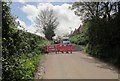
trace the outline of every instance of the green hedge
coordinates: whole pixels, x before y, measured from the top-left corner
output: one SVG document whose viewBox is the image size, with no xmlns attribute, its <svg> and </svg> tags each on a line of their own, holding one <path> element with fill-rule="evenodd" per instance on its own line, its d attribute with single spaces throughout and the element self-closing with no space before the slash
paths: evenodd
<svg viewBox="0 0 120 81">
<path fill-rule="evenodd" d="M 42 54 L 43 46 L 48 43 L 46 39 L 37 35 L 33 34 L 30 33 L 24 30 L 18 30 L 15 23 L 14 18 L 11 14 L 10 11 L 10 7 L 9 7 L 11 3 L 2 2 L 2 34 L 2 81 L 23 81 L 23 79 L 27 81 L 29 80 L 27 79 L 32 80 L 34 77 L 34 73 L 37 67 L 37 65 L 39 61 L 42 57 Z"/>
<path fill-rule="evenodd" d="M 120 49 L 119 51 L 120 47 L 120 31 L 119 33 L 120 29 L 120 23 L 117 21 L 120 21 L 120 14 L 116 14 L 114 19 L 112 19 L 108 21 L 107 21 L 103 19 L 94 19 L 90 21 L 89 20 L 88 33 L 88 37 L 89 41 L 87 45 L 86 50 L 89 54 L 97 57 L 106 61 L 114 64 L 120 67 Z"/>
<path fill-rule="evenodd" d="M 85 22 L 82 27 L 81 32 L 80 34 L 74 35 L 70 37 L 73 44 L 74 43 L 80 45 L 86 45 L 85 50 L 85 51 L 91 55 L 99 58 L 116 65 L 120 67 L 120 49 L 119 51 L 120 47 L 120 22 L 119 24 L 120 18 L 120 13 L 113 16 L 116 16 L 112 19 L 108 21 L 104 19 L 93 19 Z"/>
<path fill-rule="evenodd" d="M 19 30 L 18 31 L 15 33 L 11 32 L 12 35 L 8 34 L 10 35 L 8 39 L 7 39 L 3 37 L 3 44 L 2 42 L 3 50 L 2 48 L 3 53 L 3 57 L 2 61 L 3 65 L 2 72 L 3 70 L 3 80 L 7 81 L 10 80 L 16 81 L 17 80 L 22 81 L 22 79 L 33 79 L 34 77 L 34 73 L 36 68 L 39 61 L 42 56 L 42 49 L 45 44 L 47 44 L 47 40 L 43 38 L 33 34 Z M 17 33 L 16 37 L 15 36 L 16 33 Z M 16 39 L 18 38 L 19 36 L 19 39 Z M 10 29 L 13 30 L 15 29 Z"/>
<path fill-rule="evenodd" d="M 71 42 L 76 44 L 79 45 L 86 45 L 88 42 L 88 34 L 87 30 L 88 32 L 88 27 L 89 23 L 84 23 L 80 31 L 82 31 L 78 34 L 70 36 L 70 38 Z"/>
</svg>

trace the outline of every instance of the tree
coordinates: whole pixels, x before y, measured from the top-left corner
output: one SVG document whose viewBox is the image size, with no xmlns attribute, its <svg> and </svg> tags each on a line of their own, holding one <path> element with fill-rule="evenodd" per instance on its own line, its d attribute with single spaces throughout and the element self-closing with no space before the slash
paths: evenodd
<svg viewBox="0 0 120 81">
<path fill-rule="evenodd" d="M 45 9 L 40 11 L 37 17 L 36 16 L 35 24 L 36 22 L 36 27 L 40 30 L 42 30 L 42 32 L 48 40 L 52 40 L 52 37 L 55 36 L 54 30 L 56 29 L 59 23 L 57 20 L 57 18 L 54 13 L 53 10 L 54 9 L 47 8 Z M 38 32 L 38 31 L 37 30 L 37 32 Z"/>
<path fill-rule="evenodd" d="M 86 39 L 87 38 L 88 41 L 86 45 L 86 52 L 87 52 L 92 55 L 113 63 L 114 64 L 118 65 L 120 68 L 120 63 L 119 65 L 120 59 L 120 50 L 117 49 L 120 49 L 120 22 L 119 24 L 120 18 L 120 1 L 118 2 L 76 2 L 73 4 L 71 10 L 72 8 L 75 12 L 75 14 L 82 17 L 83 25 L 82 29 L 86 30 L 80 33 L 81 36 L 83 33 Z M 84 39 L 80 36 L 80 41 Z M 86 29 L 85 28 L 86 26 Z"/>
<path fill-rule="evenodd" d="M 98 18 L 101 14 L 100 13 L 100 2 L 76 2 L 72 5 L 71 9 L 76 11 L 73 11 L 76 13 L 74 14 L 82 17 L 80 18 L 84 21 L 85 20 L 89 20 L 94 18 L 94 17 Z"/>
<path fill-rule="evenodd" d="M 72 5 L 71 9 L 74 10 L 76 11 L 74 11 L 76 15 L 81 16 L 81 17 L 83 21 L 95 19 L 102 18 L 106 19 L 108 22 L 111 18 L 111 14 L 113 14 L 119 11 L 119 5 L 118 4 L 120 3 L 116 2 L 76 2 Z"/>
</svg>

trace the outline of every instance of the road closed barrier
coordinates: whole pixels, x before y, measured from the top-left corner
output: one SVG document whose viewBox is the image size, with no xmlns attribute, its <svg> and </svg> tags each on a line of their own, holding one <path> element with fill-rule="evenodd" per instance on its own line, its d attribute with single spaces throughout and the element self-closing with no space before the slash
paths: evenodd
<svg viewBox="0 0 120 81">
<path fill-rule="evenodd" d="M 52 52 L 56 52 L 57 50 L 55 46 L 56 45 L 46 45 L 44 48 L 45 52 L 48 53 Z"/>
<path fill-rule="evenodd" d="M 76 45 L 74 44 L 55 44 L 51 45 L 46 45 L 45 48 L 45 52 L 48 53 L 53 52 L 58 53 L 60 52 L 65 53 L 63 52 L 70 53 L 68 52 L 72 53 L 73 52 Z"/>
</svg>

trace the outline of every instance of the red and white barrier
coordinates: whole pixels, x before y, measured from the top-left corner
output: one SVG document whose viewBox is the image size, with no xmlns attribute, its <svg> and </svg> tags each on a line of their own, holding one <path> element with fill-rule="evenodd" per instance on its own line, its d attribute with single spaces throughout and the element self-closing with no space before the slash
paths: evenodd
<svg viewBox="0 0 120 81">
<path fill-rule="evenodd" d="M 76 45 L 74 44 L 55 44 L 51 45 L 46 45 L 45 47 L 45 51 L 48 53 L 53 52 L 57 53 L 60 52 L 65 53 L 63 52 L 70 53 L 68 52 L 72 53 L 73 52 Z"/>
</svg>

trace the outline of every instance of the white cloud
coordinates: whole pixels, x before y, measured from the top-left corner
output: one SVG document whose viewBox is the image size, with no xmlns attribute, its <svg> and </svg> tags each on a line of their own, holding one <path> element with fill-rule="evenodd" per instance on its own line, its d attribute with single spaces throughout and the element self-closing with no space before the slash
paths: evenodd
<svg viewBox="0 0 120 81">
<path fill-rule="evenodd" d="M 20 26 L 18 26 L 18 29 L 24 30 L 27 26 L 28 25 L 24 24 L 26 23 L 21 20 L 17 18 L 16 20 L 17 24 L 18 22 Z"/>
<path fill-rule="evenodd" d="M 70 32 L 71 29 L 73 30 L 76 28 L 78 28 L 81 22 L 78 16 L 75 15 L 74 12 L 67 8 L 72 5 L 68 4 L 57 5 L 53 5 L 50 3 L 39 3 L 37 6 L 33 5 L 26 4 L 26 5 L 21 8 L 21 10 L 27 14 L 27 18 L 32 22 L 32 25 L 31 26 L 26 29 L 28 29 L 34 31 L 32 30 L 36 30 L 34 26 L 33 27 L 35 18 L 38 14 L 38 12 L 48 7 L 52 8 L 55 12 L 56 16 L 58 17 L 59 25 L 55 32 L 57 33 L 55 34 L 62 36 L 60 35 L 67 34 L 69 32 Z M 70 30 L 70 26 L 71 28 Z"/>
<path fill-rule="evenodd" d="M 25 22 L 17 18 L 16 21 L 16 22 L 20 22 L 19 23 L 18 29 L 23 30 L 28 32 L 33 33 L 40 36 L 44 37 L 45 36 L 41 33 L 36 33 L 37 28 L 35 27 L 33 26 L 35 25 L 27 26 L 25 23 Z"/>
<path fill-rule="evenodd" d="M 20 4 L 25 4 L 26 0 L 18 0 L 16 1 L 22 3 Z"/>
<path fill-rule="evenodd" d="M 27 14 L 27 18 L 31 21 L 33 22 L 31 23 L 35 22 L 33 20 L 37 15 L 38 13 L 38 9 L 33 5 L 26 4 L 28 5 L 24 6 L 21 8 L 23 12 L 25 12 Z"/>
</svg>

